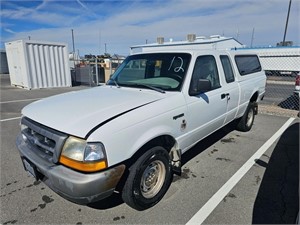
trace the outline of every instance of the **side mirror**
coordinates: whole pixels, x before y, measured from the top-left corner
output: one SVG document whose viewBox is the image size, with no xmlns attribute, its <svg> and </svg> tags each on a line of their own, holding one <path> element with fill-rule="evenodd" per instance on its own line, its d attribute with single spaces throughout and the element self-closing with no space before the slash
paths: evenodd
<svg viewBox="0 0 300 225">
<path fill-rule="evenodd" d="M 189 93 L 190 96 L 195 96 L 200 94 L 201 93 L 211 90 L 211 81 L 207 79 L 199 79 L 195 85 L 191 85 L 194 86 L 190 88 Z"/>
</svg>

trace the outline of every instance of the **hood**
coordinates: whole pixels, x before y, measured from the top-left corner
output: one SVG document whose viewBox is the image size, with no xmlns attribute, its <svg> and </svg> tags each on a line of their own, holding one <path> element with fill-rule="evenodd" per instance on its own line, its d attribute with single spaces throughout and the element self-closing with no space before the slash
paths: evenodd
<svg viewBox="0 0 300 225">
<path fill-rule="evenodd" d="M 118 116 L 147 104 L 158 100 L 164 98 L 164 94 L 146 91 L 140 91 L 139 89 L 119 88 L 107 86 L 98 87 L 76 92 L 71 92 L 43 99 L 30 104 L 21 111 L 23 115 L 33 120 L 46 126 L 65 133 L 84 138 L 91 130 Z"/>
</svg>

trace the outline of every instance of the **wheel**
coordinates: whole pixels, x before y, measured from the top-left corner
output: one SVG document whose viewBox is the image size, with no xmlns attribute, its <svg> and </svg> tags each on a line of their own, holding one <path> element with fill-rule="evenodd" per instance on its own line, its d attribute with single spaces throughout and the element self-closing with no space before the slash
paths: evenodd
<svg viewBox="0 0 300 225">
<path fill-rule="evenodd" d="M 153 206 L 159 202 L 167 191 L 171 182 L 172 176 L 171 164 L 168 152 L 163 148 L 159 146 L 152 148 L 142 155 L 129 169 L 129 174 L 122 191 L 122 197 L 124 202 L 131 207 L 137 210 L 144 210 Z"/>
<path fill-rule="evenodd" d="M 257 104 L 254 102 L 250 102 L 244 114 L 240 119 L 237 125 L 237 130 L 244 132 L 245 132 L 249 131 L 252 127 L 254 122 L 255 115 L 257 110 Z"/>
</svg>

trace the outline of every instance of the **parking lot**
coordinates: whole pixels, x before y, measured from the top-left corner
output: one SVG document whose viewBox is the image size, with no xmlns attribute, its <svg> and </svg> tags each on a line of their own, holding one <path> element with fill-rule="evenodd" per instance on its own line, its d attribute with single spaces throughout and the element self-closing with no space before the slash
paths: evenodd
<svg viewBox="0 0 300 225">
<path fill-rule="evenodd" d="M 5 74 L 1 79 L 1 179 L 1 186 L 0 199 L 1 205 L 0 224 L 165 224 L 260 224 L 295 223 L 299 207 L 299 118 L 282 115 L 275 115 L 265 114 L 261 112 L 256 116 L 253 128 L 250 132 L 244 133 L 233 130 L 232 123 L 200 142 L 183 156 L 183 170 L 181 176 L 175 176 L 169 190 L 162 200 L 152 208 L 144 211 L 136 211 L 124 204 L 118 193 L 102 201 L 87 206 L 77 205 L 66 200 L 59 196 L 42 183 L 37 181 L 25 172 L 15 145 L 15 139 L 20 129 L 19 125 L 21 114 L 21 110 L 25 105 L 42 98 L 56 94 L 88 88 L 81 86 L 66 88 L 40 89 L 30 91 L 10 86 L 9 77 Z"/>
</svg>

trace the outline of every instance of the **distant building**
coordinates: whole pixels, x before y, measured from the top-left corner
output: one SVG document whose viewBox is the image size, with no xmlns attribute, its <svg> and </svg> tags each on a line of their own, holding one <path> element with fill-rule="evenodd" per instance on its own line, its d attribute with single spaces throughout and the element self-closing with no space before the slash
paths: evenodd
<svg viewBox="0 0 300 225">
<path fill-rule="evenodd" d="M 293 46 L 293 41 L 285 41 L 284 43 L 282 42 L 277 43 L 277 46 Z"/>
</svg>

